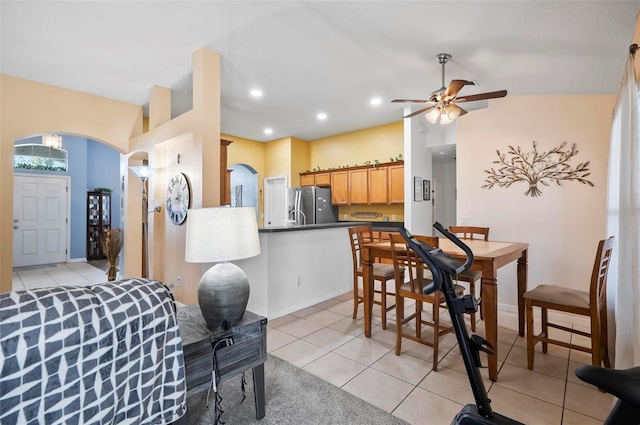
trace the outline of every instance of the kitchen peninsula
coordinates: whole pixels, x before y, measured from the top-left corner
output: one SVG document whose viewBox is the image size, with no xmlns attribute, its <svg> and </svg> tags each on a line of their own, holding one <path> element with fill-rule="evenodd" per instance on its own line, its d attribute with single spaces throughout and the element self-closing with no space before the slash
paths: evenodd
<svg viewBox="0 0 640 425">
<path fill-rule="evenodd" d="M 352 290 L 352 257 L 347 227 L 372 224 L 368 222 L 349 221 L 336 223 L 260 228 L 259 233 L 261 248 L 261 255 L 255 257 L 234 262 L 247 273 L 251 288 L 247 309 L 257 314 L 273 319 L 327 300 Z M 403 223 L 384 222 L 385 227 L 392 225 L 399 228 Z M 373 223 L 375 227 L 380 223 Z"/>
</svg>

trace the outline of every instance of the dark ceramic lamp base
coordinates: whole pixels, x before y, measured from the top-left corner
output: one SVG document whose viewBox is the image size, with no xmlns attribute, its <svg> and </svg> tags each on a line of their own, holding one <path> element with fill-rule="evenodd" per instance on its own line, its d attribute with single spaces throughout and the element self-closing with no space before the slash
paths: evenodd
<svg viewBox="0 0 640 425">
<path fill-rule="evenodd" d="M 198 302 L 204 318 L 208 326 L 212 330 L 218 328 L 228 329 L 242 319 L 249 298 L 250 288 L 246 274 L 237 266 L 231 263 L 223 262 L 211 267 L 202 277 L 198 287 Z"/>
</svg>

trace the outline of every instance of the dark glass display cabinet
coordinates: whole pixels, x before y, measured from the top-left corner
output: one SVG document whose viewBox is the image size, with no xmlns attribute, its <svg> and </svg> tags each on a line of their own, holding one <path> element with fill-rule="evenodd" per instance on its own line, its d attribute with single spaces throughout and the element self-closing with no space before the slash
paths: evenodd
<svg viewBox="0 0 640 425">
<path fill-rule="evenodd" d="M 98 260 L 106 258 L 100 246 L 100 236 L 104 235 L 104 231 L 111 228 L 111 193 L 105 192 L 87 192 L 87 260 Z"/>
</svg>

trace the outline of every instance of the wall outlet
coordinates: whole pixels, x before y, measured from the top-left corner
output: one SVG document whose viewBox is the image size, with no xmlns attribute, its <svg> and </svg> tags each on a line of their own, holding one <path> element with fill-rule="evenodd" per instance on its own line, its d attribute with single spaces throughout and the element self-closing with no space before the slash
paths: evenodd
<svg viewBox="0 0 640 425">
<path fill-rule="evenodd" d="M 182 280 L 181 276 L 178 276 L 176 280 L 176 285 L 180 287 L 182 286 Z"/>
<path fill-rule="evenodd" d="M 343 220 L 347 220 L 348 218 L 347 214 L 343 214 Z"/>
<path fill-rule="evenodd" d="M 395 214 L 392 214 L 391 219 L 392 221 L 396 221 L 396 217 L 397 218 Z"/>
<path fill-rule="evenodd" d="M 469 225 L 469 218 L 467 217 L 462 217 L 461 220 L 461 225 Z"/>
<path fill-rule="evenodd" d="M 301 285 L 301 276 L 297 276 L 296 281 L 298 287 L 302 286 Z"/>
</svg>

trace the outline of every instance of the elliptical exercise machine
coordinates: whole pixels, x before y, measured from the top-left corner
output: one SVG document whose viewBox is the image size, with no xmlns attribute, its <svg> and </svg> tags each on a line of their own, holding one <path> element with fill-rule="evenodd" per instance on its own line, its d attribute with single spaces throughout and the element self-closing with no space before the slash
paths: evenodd
<svg viewBox="0 0 640 425">
<path fill-rule="evenodd" d="M 441 249 L 437 249 L 417 240 L 403 227 L 399 230 L 409 246 L 431 270 L 433 282 L 422 289 L 426 295 L 441 289 L 444 295 L 475 399 L 475 404 L 467 404 L 452 421 L 451 425 L 474 425 L 495 424 L 516 425 L 521 423 L 492 411 L 489 399 L 480 372 L 480 351 L 492 353 L 493 347 L 483 338 L 475 334 L 470 336 L 464 323 L 463 314 L 477 311 L 477 302 L 473 294 L 468 294 L 461 297 L 456 296 L 452 277 L 470 268 L 473 261 L 473 254 L 470 248 L 437 222 L 432 226 L 464 251 L 467 257 L 464 264 L 444 253 Z M 576 375 L 582 380 L 599 388 L 619 398 L 604 423 L 606 425 L 621 424 L 640 425 L 640 367 L 623 370 L 617 370 L 585 365 L 576 369 Z"/>
</svg>

